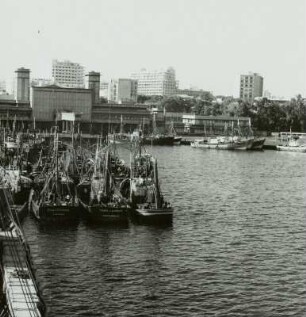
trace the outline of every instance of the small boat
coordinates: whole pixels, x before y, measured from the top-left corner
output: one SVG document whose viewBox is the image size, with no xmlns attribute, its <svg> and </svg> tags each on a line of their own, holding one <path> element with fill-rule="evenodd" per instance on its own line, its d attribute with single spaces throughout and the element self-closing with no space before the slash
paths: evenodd
<svg viewBox="0 0 306 317">
<path fill-rule="evenodd" d="M 197 139 L 192 142 L 191 143 L 191 147 L 198 148 L 207 149 L 228 150 L 247 150 L 252 144 L 252 140 L 250 139 L 243 139 L 236 136 L 232 137 L 218 136 L 220 137 L 211 138 L 207 138 Z"/>
<path fill-rule="evenodd" d="M 276 148 L 279 151 L 284 151 L 295 152 L 306 153 L 306 145 L 299 142 L 299 137 L 290 135 L 289 139 L 288 140 L 285 144 L 277 145 Z"/>
</svg>

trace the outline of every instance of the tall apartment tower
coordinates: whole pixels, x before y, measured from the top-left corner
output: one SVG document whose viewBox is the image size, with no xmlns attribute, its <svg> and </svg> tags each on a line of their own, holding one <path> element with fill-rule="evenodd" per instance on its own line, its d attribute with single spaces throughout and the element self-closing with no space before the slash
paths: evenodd
<svg viewBox="0 0 306 317">
<path fill-rule="evenodd" d="M 137 80 L 120 78 L 121 79 L 112 79 L 109 85 L 108 94 L 109 92 L 108 99 L 108 100 L 113 102 L 120 103 L 129 103 L 134 102 L 134 104 L 137 100 L 137 87 L 138 85 Z"/>
<path fill-rule="evenodd" d="M 84 68 L 82 65 L 68 61 L 69 60 L 63 61 L 53 60 L 52 67 L 52 76 L 55 84 L 56 84 L 63 87 L 70 88 L 84 88 Z"/>
<path fill-rule="evenodd" d="M 262 97 L 263 93 L 263 77 L 256 73 L 250 73 L 247 75 L 241 75 L 240 78 L 240 99 L 251 102 L 257 97 Z"/>
<path fill-rule="evenodd" d="M 131 74 L 131 78 L 138 81 L 138 94 L 141 95 L 149 95 L 147 96 L 153 95 L 168 96 L 175 95 L 177 90 L 176 83 L 175 71 L 171 66 L 167 70 L 155 71 L 148 71 L 144 69 L 140 72 Z"/>
<path fill-rule="evenodd" d="M 16 74 L 14 91 L 17 102 L 29 102 L 30 98 L 30 70 L 22 67 L 22 68 L 17 69 L 15 72 Z"/>
<path fill-rule="evenodd" d="M 97 104 L 98 102 L 99 104 L 100 90 L 100 73 L 98 72 L 91 71 L 86 75 L 88 78 L 87 88 L 92 90 L 93 94 L 93 102 Z"/>
</svg>

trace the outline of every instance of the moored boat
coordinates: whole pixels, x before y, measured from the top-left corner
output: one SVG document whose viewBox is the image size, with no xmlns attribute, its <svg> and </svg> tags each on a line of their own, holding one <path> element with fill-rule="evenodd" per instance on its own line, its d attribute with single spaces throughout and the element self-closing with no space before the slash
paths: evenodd
<svg viewBox="0 0 306 317">
<path fill-rule="evenodd" d="M 64 167 L 67 166 L 67 162 L 64 162 L 65 155 L 63 153 L 59 159 L 58 154 L 58 137 L 56 134 L 54 145 L 54 155 L 48 171 L 42 171 L 40 175 L 37 175 L 38 182 L 34 181 L 34 187 L 31 191 L 29 201 L 29 203 L 32 213 L 37 220 L 41 222 L 70 222 L 78 220 L 79 216 L 78 209 L 79 206 L 75 186 L 73 179 L 69 177 Z M 41 190 L 41 182 L 43 182 L 43 187 Z"/>
<path fill-rule="evenodd" d="M 157 160 L 147 153 L 141 153 L 141 148 L 139 145 L 139 150 L 134 156 L 131 168 L 130 198 L 135 215 L 146 220 L 153 221 L 158 220 L 160 223 L 165 222 L 172 221 L 173 213 L 173 209 L 170 204 L 170 203 L 165 200 L 160 188 L 157 165 Z"/>
<path fill-rule="evenodd" d="M 252 144 L 252 140 L 250 139 L 244 139 L 237 137 L 232 137 L 218 136 L 220 137 L 211 138 L 207 138 L 197 139 L 192 142 L 191 143 L 191 147 L 198 148 L 207 149 L 228 150 L 247 150 Z"/>
<path fill-rule="evenodd" d="M 299 137 L 295 137 L 291 136 L 288 141 L 284 144 L 277 145 L 276 148 L 279 151 L 298 152 L 302 153 L 306 153 L 306 145 L 304 144 L 299 143 Z"/>
<path fill-rule="evenodd" d="M 128 223 L 128 212 L 130 209 L 127 199 L 124 198 L 121 193 L 115 182 L 115 178 L 112 172 L 111 159 L 111 154 L 109 148 L 101 149 L 98 145 L 93 163 L 93 173 L 91 177 L 90 184 L 87 175 L 78 186 L 79 201 L 85 219 L 92 222 L 109 223 Z"/>
</svg>

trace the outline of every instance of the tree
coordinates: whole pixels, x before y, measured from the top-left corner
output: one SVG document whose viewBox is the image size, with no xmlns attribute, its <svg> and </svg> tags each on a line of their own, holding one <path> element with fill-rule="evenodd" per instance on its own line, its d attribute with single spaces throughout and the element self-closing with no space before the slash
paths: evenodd
<svg viewBox="0 0 306 317">
<path fill-rule="evenodd" d="M 164 98 L 161 103 L 161 108 L 166 110 L 168 112 L 190 112 L 193 105 L 193 104 L 189 99 L 185 99 L 180 97 L 175 96 L 171 96 L 171 97 Z"/>
</svg>

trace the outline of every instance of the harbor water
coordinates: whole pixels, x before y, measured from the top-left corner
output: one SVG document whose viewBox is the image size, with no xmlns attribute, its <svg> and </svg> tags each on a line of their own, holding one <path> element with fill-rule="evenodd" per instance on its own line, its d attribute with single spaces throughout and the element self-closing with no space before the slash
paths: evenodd
<svg viewBox="0 0 306 317">
<path fill-rule="evenodd" d="M 124 227 L 90 225 L 83 222 L 69 226 L 45 227 L 38 225 L 31 217 L 25 220 L 23 227 L 30 246 L 38 281 L 49 311 L 48 317 L 69 316 L 185 316 L 306 316 L 306 310 L 306 169 L 305 154 L 273 151 L 255 152 L 242 152 L 193 149 L 188 146 L 174 147 L 148 147 L 149 151 L 157 157 L 162 190 L 174 208 L 173 225 L 161 226 L 130 223 Z"/>
</svg>

